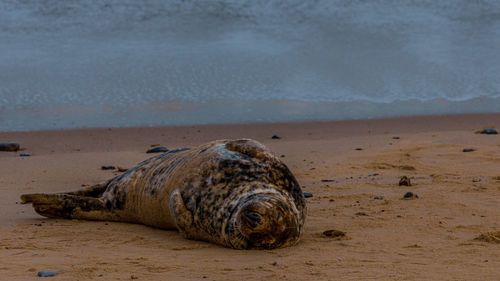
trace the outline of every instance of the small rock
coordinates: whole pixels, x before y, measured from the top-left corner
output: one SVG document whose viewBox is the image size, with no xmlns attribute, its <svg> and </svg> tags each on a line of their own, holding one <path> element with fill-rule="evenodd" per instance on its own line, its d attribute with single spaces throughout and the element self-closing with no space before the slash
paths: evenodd
<svg viewBox="0 0 500 281">
<path fill-rule="evenodd" d="M 279 156 L 282 158 L 284 158 L 286 156 L 282 154 L 282 155 Z"/>
<path fill-rule="evenodd" d="M 271 137 L 273 139 L 280 139 L 282 138 L 278 135 L 276 134 Z"/>
<path fill-rule="evenodd" d="M 478 178 L 474 178 L 473 177 L 472 182 L 479 182 L 482 180 Z"/>
<path fill-rule="evenodd" d="M 22 153 L 18 156 L 23 157 L 28 157 L 32 155 L 29 153 Z"/>
<path fill-rule="evenodd" d="M 379 175 L 379 173 L 374 173 L 367 176 L 371 177 L 374 177 Z"/>
<path fill-rule="evenodd" d="M 356 149 L 354 150 L 361 151 L 364 149 L 359 147 L 358 148 L 354 148 Z"/>
<path fill-rule="evenodd" d="M 400 179 L 399 184 L 399 186 L 410 186 L 412 185 L 410 180 L 411 179 L 406 176 L 402 176 Z"/>
<path fill-rule="evenodd" d="M 354 215 L 361 216 L 369 216 L 364 212 L 358 212 Z"/>
<path fill-rule="evenodd" d="M 39 271 L 37 275 L 39 276 L 37 277 L 51 277 L 56 275 L 59 273 L 56 271 Z"/>
<path fill-rule="evenodd" d="M 130 278 L 134 280 L 139 278 L 135 275 L 131 275 Z"/>
<path fill-rule="evenodd" d="M 392 139 L 400 139 L 400 137 L 398 136 L 393 136 Z"/>
<path fill-rule="evenodd" d="M 402 197 L 407 199 L 412 198 L 418 198 L 418 195 L 417 195 L 412 192 L 408 192 Z"/>
<path fill-rule="evenodd" d="M 311 193 L 307 192 L 303 192 L 304 197 L 307 198 L 313 197 L 313 195 Z"/>
<path fill-rule="evenodd" d="M 479 132 L 482 134 L 489 134 L 487 135 L 494 134 L 498 134 L 497 130 L 493 128 L 487 128 Z"/>
<path fill-rule="evenodd" d="M 476 151 L 476 149 L 472 148 L 465 148 L 461 151 L 464 152 L 471 152 Z"/>
<path fill-rule="evenodd" d="M 0 143 L 0 151 L 17 151 L 21 148 L 20 147 L 19 143 L 11 142 L 2 142 L 4 143 Z"/>
<path fill-rule="evenodd" d="M 104 170 L 112 170 L 116 169 L 116 167 L 111 165 L 107 166 L 101 166 L 101 169 Z"/>
<path fill-rule="evenodd" d="M 346 233 L 338 230 L 327 230 L 323 232 L 323 236 L 324 235 L 328 237 L 345 237 L 346 235 Z"/>
<path fill-rule="evenodd" d="M 375 196 L 374 199 L 377 200 L 383 200 L 383 196 Z"/>
<path fill-rule="evenodd" d="M 333 182 L 336 180 L 330 179 L 322 179 L 321 182 Z"/>
<path fill-rule="evenodd" d="M 145 153 L 162 153 L 170 151 L 165 147 L 155 147 L 150 149 Z"/>
</svg>

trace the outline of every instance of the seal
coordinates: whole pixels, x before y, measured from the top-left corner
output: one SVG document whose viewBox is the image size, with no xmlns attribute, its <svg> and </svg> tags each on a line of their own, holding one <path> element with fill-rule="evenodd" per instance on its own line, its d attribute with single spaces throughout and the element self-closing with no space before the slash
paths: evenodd
<svg viewBox="0 0 500 281">
<path fill-rule="evenodd" d="M 36 212 L 45 217 L 96 220 L 104 220 L 137 223 L 164 229 L 177 229 L 188 239 L 207 241 L 235 249 L 271 249 L 293 245 L 298 242 L 302 232 L 306 215 L 306 202 L 300 186 L 288 167 L 259 142 L 247 139 L 217 140 L 192 149 L 173 150 L 146 160 L 122 174 L 106 182 L 75 192 L 48 194 L 25 194 L 21 196 L 22 204 L 31 203 Z"/>
</svg>

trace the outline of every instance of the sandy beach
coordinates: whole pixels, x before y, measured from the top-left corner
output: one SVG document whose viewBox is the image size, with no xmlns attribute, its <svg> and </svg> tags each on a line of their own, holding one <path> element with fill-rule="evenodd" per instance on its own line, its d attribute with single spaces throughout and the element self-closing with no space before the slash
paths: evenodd
<svg viewBox="0 0 500 281">
<path fill-rule="evenodd" d="M 414 117 L 372 120 L 263 124 L 72 130 L 0 133 L 0 141 L 17 141 L 24 150 L 17 152 L 0 152 L 0 280 L 34 280 L 40 270 L 54 270 L 59 273 L 49 280 L 366 280 L 498 280 L 500 273 L 500 136 L 474 133 L 485 128 L 500 128 L 500 114 L 480 114 Z M 195 146 L 211 140 L 225 138 L 251 138 L 262 142 L 284 161 L 296 176 L 304 191 L 312 193 L 313 197 L 307 199 L 308 211 L 304 235 L 298 245 L 283 249 L 259 251 L 234 250 L 203 242 L 183 239 L 177 232 L 124 223 L 48 219 L 38 216 L 29 205 L 19 205 L 19 196 L 24 193 L 69 191 L 104 181 L 119 174 L 116 170 L 101 170 L 102 165 L 111 165 L 128 168 L 153 155 L 144 153 L 153 145 L 162 145 L 170 149 Z M 328 230 L 344 231 L 346 236 L 328 237 L 322 233 Z M 410 177 L 412 186 L 398 186 L 401 176 Z M 407 192 L 415 193 L 419 198 L 402 199 Z M 31 157 L 19 157 L 20 152 L 29 152 Z M 281 139 L 270 139 L 276 133 Z M 472 152 L 462 152 L 467 148 L 473 148 Z"/>
</svg>

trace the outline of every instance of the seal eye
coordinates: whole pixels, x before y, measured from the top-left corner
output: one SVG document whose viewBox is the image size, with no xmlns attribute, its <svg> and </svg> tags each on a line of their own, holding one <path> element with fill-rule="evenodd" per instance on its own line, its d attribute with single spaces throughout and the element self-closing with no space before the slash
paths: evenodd
<svg viewBox="0 0 500 281">
<path fill-rule="evenodd" d="M 243 214 L 243 219 L 253 228 L 255 227 L 262 222 L 262 218 L 258 213 L 251 211 L 246 210 Z"/>
</svg>

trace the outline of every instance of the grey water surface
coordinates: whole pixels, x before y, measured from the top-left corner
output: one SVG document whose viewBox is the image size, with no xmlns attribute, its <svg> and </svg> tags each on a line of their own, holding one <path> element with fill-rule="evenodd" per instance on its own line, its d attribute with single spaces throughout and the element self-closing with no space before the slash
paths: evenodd
<svg viewBox="0 0 500 281">
<path fill-rule="evenodd" d="M 500 1 L 380 0 L 365 1 L 329 0 L 306 1 L 232 0 L 209 1 L 197 0 L 152 0 L 146 1 L 124 0 L 46 0 L 42 1 L 0 0 L 0 131 L 11 131 L 95 127 L 114 127 L 315 120 L 354 119 L 413 115 L 459 113 L 500 112 Z"/>
</svg>

